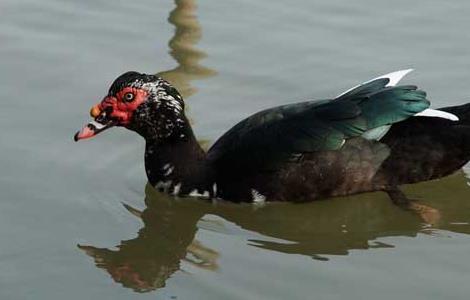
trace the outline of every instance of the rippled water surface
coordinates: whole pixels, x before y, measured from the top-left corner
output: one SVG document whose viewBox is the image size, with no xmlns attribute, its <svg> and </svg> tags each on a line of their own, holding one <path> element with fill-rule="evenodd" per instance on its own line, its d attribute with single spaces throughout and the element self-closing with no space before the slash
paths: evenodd
<svg viewBox="0 0 470 300">
<path fill-rule="evenodd" d="M 389 71 L 412 67 L 417 70 L 405 80 L 426 90 L 435 107 L 470 102 L 470 1 L 374 1 L 370 0 L 228 1 L 205 0 L 151 1 L 3 0 L 0 4 L 0 299 L 397 299 L 468 299 L 470 274 L 470 188 L 464 170 L 443 180 L 406 187 L 406 193 L 429 209 L 420 216 L 395 207 L 381 192 L 298 205 L 275 203 L 263 207 L 167 198 L 147 186 L 143 165 L 143 139 L 122 129 L 113 129 L 88 142 L 74 143 L 71 136 L 87 119 L 88 108 L 102 98 L 114 77 L 127 70 L 158 73 L 172 81 L 185 96 L 189 115 L 200 141 L 207 145 L 242 118 L 262 108 L 305 99 L 331 97 L 360 82 Z"/>
</svg>

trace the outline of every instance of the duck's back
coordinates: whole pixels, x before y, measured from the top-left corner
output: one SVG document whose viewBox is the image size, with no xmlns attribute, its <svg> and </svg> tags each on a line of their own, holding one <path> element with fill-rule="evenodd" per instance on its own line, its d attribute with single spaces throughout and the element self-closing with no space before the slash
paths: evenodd
<svg viewBox="0 0 470 300">
<path fill-rule="evenodd" d="M 369 133 L 385 127 L 404 120 L 428 108 L 429 104 L 425 93 L 414 86 L 389 86 L 391 78 L 381 77 L 351 90 L 332 100 L 314 101 L 281 106 L 260 112 L 242 121 L 221 137 L 208 152 L 208 160 L 214 169 L 217 184 L 218 196 L 231 200 L 250 201 L 255 197 L 271 200 L 303 201 L 338 195 L 355 193 L 374 189 L 371 179 L 390 152 L 386 146 L 376 141 L 366 139 Z"/>
<path fill-rule="evenodd" d="M 458 170 L 470 160 L 470 104 L 440 109 L 453 114 L 459 117 L 459 121 L 454 121 L 443 118 L 433 117 L 414 117 L 393 125 L 390 130 L 381 141 L 390 148 L 390 155 L 384 162 L 375 178 L 376 182 L 383 182 L 391 186 L 395 186 L 440 178 L 451 174 Z"/>
</svg>

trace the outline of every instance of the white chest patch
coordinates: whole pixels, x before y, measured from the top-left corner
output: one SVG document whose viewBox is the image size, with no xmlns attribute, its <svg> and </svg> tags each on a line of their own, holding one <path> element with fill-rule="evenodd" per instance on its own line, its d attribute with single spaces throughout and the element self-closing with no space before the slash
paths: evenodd
<svg viewBox="0 0 470 300">
<path fill-rule="evenodd" d="M 265 203 L 266 199 L 267 198 L 258 191 L 254 189 L 251 189 L 251 191 L 253 203 L 257 204 L 261 204 Z"/>
<path fill-rule="evenodd" d="M 191 191 L 188 195 L 188 196 L 193 197 L 201 197 L 208 198 L 210 194 L 209 195 L 209 191 L 205 191 L 201 194 L 202 193 L 199 193 L 197 189 L 195 189 Z"/>
<path fill-rule="evenodd" d="M 179 194 L 181 187 L 181 185 L 183 184 L 179 183 L 174 186 L 172 194 L 175 196 L 179 195 Z"/>
<path fill-rule="evenodd" d="M 164 170 L 164 174 L 162 174 L 166 177 L 168 176 L 173 172 L 174 168 L 175 167 L 171 166 L 169 167 L 165 169 Z"/>
<path fill-rule="evenodd" d="M 155 188 L 159 190 L 163 190 L 164 192 L 168 192 L 169 187 L 171 186 L 172 182 L 173 181 L 170 180 L 166 181 L 161 181 L 157 182 L 157 185 L 156 183 Z"/>
</svg>

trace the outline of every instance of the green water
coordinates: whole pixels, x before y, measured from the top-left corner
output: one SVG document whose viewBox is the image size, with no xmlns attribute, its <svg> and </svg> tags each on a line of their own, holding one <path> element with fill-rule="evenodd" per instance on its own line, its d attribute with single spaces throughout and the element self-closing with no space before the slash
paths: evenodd
<svg viewBox="0 0 470 300">
<path fill-rule="evenodd" d="M 412 67 L 417 70 L 404 80 L 426 90 L 435 107 L 470 102 L 468 87 L 470 80 L 470 3 L 465 1 L 306 1 L 195 1 L 127 1 L 5 0 L 0 3 L 0 194 L 0 299 L 464 299 L 468 299 L 470 274 L 470 186 L 464 170 L 446 179 L 405 187 L 406 193 L 426 208 L 422 215 L 395 207 L 381 192 L 304 204 L 276 203 L 260 206 L 168 198 L 147 186 L 143 163 L 144 142 L 140 137 L 122 129 L 111 130 L 90 141 L 74 143 L 71 136 L 88 120 L 88 108 L 102 98 L 113 79 L 127 69 L 160 74 L 174 83 L 186 98 L 188 115 L 201 142 L 207 146 L 240 119 L 263 108 L 301 100 L 332 97 L 358 83 L 390 71 Z"/>
</svg>

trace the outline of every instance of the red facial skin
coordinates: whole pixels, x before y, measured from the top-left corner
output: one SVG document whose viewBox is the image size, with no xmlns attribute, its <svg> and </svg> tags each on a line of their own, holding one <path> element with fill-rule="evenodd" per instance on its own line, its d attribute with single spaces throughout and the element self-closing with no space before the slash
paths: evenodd
<svg viewBox="0 0 470 300">
<path fill-rule="evenodd" d="M 93 118 L 97 118 L 104 111 L 111 106 L 112 109 L 110 114 L 105 116 L 108 119 L 114 119 L 118 121 L 114 125 L 126 126 L 130 124 L 133 114 L 137 107 L 145 101 L 148 95 L 147 90 L 130 87 L 125 87 L 114 96 L 108 96 L 103 99 L 101 103 L 98 104 L 91 109 L 90 114 Z M 89 123 L 80 131 L 75 134 L 74 139 L 76 141 L 93 137 L 98 133 L 110 127 L 109 126 L 97 131 L 96 128 Z M 125 98 L 128 93 L 133 93 L 133 99 L 129 101 Z"/>
<path fill-rule="evenodd" d="M 126 126 L 131 122 L 132 116 L 137 107 L 145 101 L 148 95 L 147 90 L 130 87 L 125 87 L 116 94 L 116 96 L 108 96 L 104 98 L 102 102 L 98 106 L 101 111 L 102 111 L 109 107 L 112 107 L 112 113 L 108 116 L 115 118 L 119 121 L 119 125 Z M 126 101 L 125 96 L 127 93 L 131 93 L 134 95 L 134 99 L 131 101 Z"/>
</svg>

